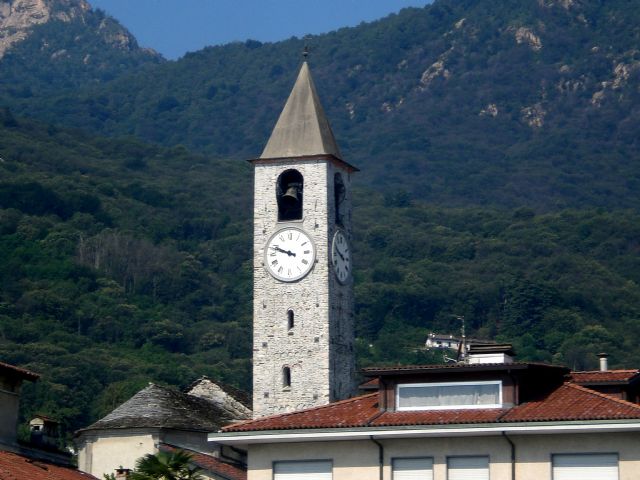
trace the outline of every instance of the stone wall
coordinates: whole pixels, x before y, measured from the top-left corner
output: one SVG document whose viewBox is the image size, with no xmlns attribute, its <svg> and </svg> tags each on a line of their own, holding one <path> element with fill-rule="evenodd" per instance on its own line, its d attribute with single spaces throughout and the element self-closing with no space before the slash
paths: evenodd
<svg viewBox="0 0 640 480">
<path fill-rule="evenodd" d="M 254 248 L 254 288 L 253 405 L 254 417 L 258 417 L 326 404 L 351 392 L 353 372 L 353 300 L 351 283 L 342 286 L 335 280 L 330 265 L 330 244 L 334 230 L 333 183 L 334 165 L 329 158 L 303 158 L 292 160 L 258 162 L 255 167 Z M 289 283 L 276 280 L 265 269 L 263 263 L 265 244 L 274 232 L 286 226 L 294 226 L 305 230 L 313 239 L 316 249 L 316 262 L 309 274 L 298 281 Z M 276 185 L 279 174 L 293 167 L 304 176 L 303 220 L 279 223 L 276 197 Z M 291 371 L 291 387 L 283 387 L 283 369 L 286 365 Z M 350 233 L 350 198 L 346 198 L 345 226 Z M 287 329 L 287 313 L 290 308 L 295 314 L 295 328 Z M 345 171 L 342 176 L 349 191 L 350 180 Z"/>
</svg>

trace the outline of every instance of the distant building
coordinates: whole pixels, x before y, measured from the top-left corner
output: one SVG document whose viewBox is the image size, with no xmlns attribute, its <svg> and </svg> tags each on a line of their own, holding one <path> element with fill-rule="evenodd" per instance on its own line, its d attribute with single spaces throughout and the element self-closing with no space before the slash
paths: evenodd
<svg viewBox="0 0 640 480">
<path fill-rule="evenodd" d="M 202 473 L 207 479 L 224 480 L 241 480 L 246 476 L 243 456 L 232 450 L 207 442 L 207 433 L 235 421 L 251 418 L 251 411 L 248 406 L 249 399 L 237 390 L 218 385 L 205 376 L 191 385 L 186 392 L 180 392 L 172 388 L 151 384 L 100 420 L 76 433 L 76 442 L 78 449 L 78 465 L 80 469 L 98 477 L 115 472 L 119 469 L 133 470 L 138 459 L 148 454 L 181 449 L 193 454 L 195 464 L 205 469 Z"/>
<path fill-rule="evenodd" d="M 15 366 L 0 362 L 0 480 L 95 480 L 94 476 L 80 472 L 73 467 L 71 455 L 67 452 L 59 451 L 56 446 L 57 440 L 56 434 L 57 422 L 44 416 L 39 416 L 33 419 L 30 423 L 32 431 L 32 443 L 18 442 L 17 429 L 19 414 L 21 388 L 24 381 L 35 381 L 39 378 L 38 374 Z M 41 435 L 33 435 L 33 431 L 42 433 L 47 432 L 46 438 Z"/>
<path fill-rule="evenodd" d="M 425 347 L 428 349 L 449 349 L 457 351 L 459 348 L 461 340 L 457 338 L 452 335 L 440 335 L 433 333 L 429 333 L 429 334 L 425 343 Z"/>
</svg>

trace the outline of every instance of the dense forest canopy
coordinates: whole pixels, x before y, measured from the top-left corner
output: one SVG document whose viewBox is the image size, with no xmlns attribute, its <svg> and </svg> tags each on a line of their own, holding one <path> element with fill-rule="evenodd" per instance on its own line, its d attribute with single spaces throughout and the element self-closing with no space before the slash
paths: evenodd
<svg viewBox="0 0 640 480">
<path fill-rule="evenodd" d="M 563 363 L 575 369 L 595 368 L 599 351 L 610 352 L 612 366 L 639 367 L 640 357 L 634 341 L 640 333 L 640 168 L 638 159 L 640 74 L 638 11 L 622 0 L 569 2 L 440 0 L 423 9 L 408 9 L 382 20 L 312 38 L 312 72 L 346 159 L 363 170 L 355 179 L 354 246 L 358 365 L 443 361 L 441 355 L 421 349 L 429 332 L 457 334 L 463 315 L 469 336 L 513 342 L 520 359 Z M 24 417 L 37 411 L 62 419 L 70 432 L 105 414 L 150 381 L 182 387 L 204 374 L 248 390 L 251 382 L 251 274 L 252 170 L 243 159 L 257 155 L 266 141 L 294 79 L 303 43 L 299 38 L 267 45 L 251 41 L 204 49 L 170 63 L 130 43 L 128 50 L 105 43 L 103 13 L 95 12 L 82 23 L 52 21 L 38 27 L 0 61 L 0 359 L 44 374 L 40 382 L 25 387 Z M 43 44 L 67 48 L 68 55 L 52 56 Z M 101 61 L 83 63 L 88 53 Z"/>
</svg>

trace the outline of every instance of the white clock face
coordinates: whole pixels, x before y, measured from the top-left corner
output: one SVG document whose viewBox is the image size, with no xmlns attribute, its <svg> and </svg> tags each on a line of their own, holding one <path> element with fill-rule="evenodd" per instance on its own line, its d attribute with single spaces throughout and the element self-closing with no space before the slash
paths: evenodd
<svg viewBox="0 0 640 480">
<path fill-rule="evenodd" d="M 346 283 L 351 276 L 351 270 L 352 268 L 351 263 L 350 248 L 346 236 L 342 230 L 338 230 L 334 235 L 332 245 L 332 262 L 335 274 L 340 283 Z"/>
<path fill-rule="evenodd" d="M 307 275 L 312 268 L 315 260 L 315 246 L 313 242 L 306 232 L 298 228 L 292 227 L 288 227 L 280 230 L 273 234 L 266 244 L 265 251 L 265 265 L 269 273 L 274 277 L 279 280 L 287 282 L 292 282 L 300 279 Z"/>
</svg>

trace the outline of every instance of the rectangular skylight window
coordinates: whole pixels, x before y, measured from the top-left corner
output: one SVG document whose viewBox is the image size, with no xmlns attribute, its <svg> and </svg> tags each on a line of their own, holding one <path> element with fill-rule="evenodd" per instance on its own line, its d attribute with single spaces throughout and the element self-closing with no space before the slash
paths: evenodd
<svg viewBox="0 0 640 480">
<path fill-rule="evenodd" d="M 482 381 L 478 382 L 459 382 L 399 384 L 396 390 L 396 403 L 398 411 L 415 410 L 441 410 L 464 409 L 495 408 L 502 408 L 502 386 L 500 381 Z"/>
</svg>

